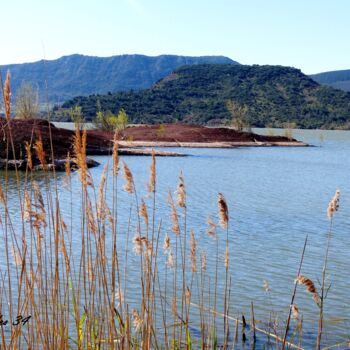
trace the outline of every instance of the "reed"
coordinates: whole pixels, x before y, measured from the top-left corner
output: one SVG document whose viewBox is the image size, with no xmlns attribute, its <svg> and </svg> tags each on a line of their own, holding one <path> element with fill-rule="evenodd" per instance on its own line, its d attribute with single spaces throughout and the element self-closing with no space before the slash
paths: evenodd
<svg viewBox="0 0 350 350">
<path fill-rule="evenodd" d="M 332 198 L 329 203 L 327 210 L 327 216 L 330 221 L 326 244 L 324 262 L 322 272 L 321 289 L 321 293 L 317 300 L 319 304 L 320 308 L 319 312 L 318 333 L 317 338 L 316 349 L 321 349 L 321 339 L 323 331 L 324 323 L 324 307 L 326 294 L 326 290 L 325 286 L 329 255 L 330 245 L 331 241 L 333 224 L 333 220 L 335 212 L 339 209 L 340 192 L 341 191 L 337 190 Z"/>
</svg>

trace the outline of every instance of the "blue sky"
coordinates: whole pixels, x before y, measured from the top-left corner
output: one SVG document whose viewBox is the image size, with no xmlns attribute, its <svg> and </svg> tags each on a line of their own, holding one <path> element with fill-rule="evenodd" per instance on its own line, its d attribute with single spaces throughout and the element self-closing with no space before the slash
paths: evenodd
<svg viewBox="0 0 350 350">
<path fill-rule="evenodd" d="M 149 55 L 169 54 L 190 55 L 224 55 L 245 64 L 277 64 L 297 67 L 307 74 L 331 70 L 350 69 L 350 0 L 209 0 L 22 0 L 1 1 L 1 45 L 0 64 L 29 62 L 44 59 L 52 59 L 75 53 L 98 56 L 106 56 L 137 53 Z"/>
</svg>

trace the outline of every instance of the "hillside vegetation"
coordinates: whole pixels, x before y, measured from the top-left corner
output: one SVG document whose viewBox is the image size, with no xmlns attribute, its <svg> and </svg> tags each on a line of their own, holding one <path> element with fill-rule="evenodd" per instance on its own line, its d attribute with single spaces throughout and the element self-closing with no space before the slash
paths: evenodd
<svg viewBox="0 0 350 350">
<path fill-rule="evenodd" d="M 124 55 L 108 57 L 94 57 L 75 54 L 67 56 L 54 60 L 42 60 L 38 62 L 0 66 L 3 77 L 8 69 L 12 76 L 11 84 L 12 94 L 15 98 L 17 90 L 23 81 L 29 82 L 38 89 L 39 97 L 42 102 L 47 102 L 47 97 L 51 103 L 63 102 L 78 95 L 86 95 L 112 92 L 144 89 L 149 87 L 178 67 L 186 64 L 213 63 L 237 64 L 238 63 L 224 56 L 206 56 L 196 57 L 169 55 L 162 55 L 154 57 L 142 55 Z M 48 85 L 46 90 L 46 80 Z"/>
<path fill-rule="evenodd" d="M 346 91 L 350 91 L 350 70 L 341 70 L 337 71 L 333 71 L 316 74 L 309 76 L 316 81 L 321 84 L 327 85 L 332 87 Z"/>
<path fill-rule="evenodd" d="M 125 92 L 103 95 L 92 95 L 88 97 L 77 97 L 63 104 L 62 108 L 55 111 L 56 118 L 62 116 L 65 109 L 78 105 L 82 107 L 83 112 L 87 120 L 91 120 L 95 117 L 98 105 L 103 110 L 110 110 L 116 114 L 122 107 L 126 110 L 131 121 L 135 123 L 146 123 L 179 122 L 201 124 L 215 124 L 230 123 L 232 116 L 227 107 L 229 101 L 245 107 L 246 117 L 252 126 L 263 127 L 269 126 L 278 127 L 291 123 L 300 128 L 350 128 L 350 93 L 337 90 L 330 87 L 322 86 L 296 69 L 282 66 L 214 65 L 182 66 L 165 78 L 157 82 L 152 88 L 136 92 Z"/>
</svg>

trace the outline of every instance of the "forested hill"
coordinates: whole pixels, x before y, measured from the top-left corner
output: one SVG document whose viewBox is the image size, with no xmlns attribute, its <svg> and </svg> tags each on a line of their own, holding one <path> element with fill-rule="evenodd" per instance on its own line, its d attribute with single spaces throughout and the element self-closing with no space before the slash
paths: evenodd
<svg viewBox="0 0 350 350">
<path fill-rule="evenodd" d="M 12 78 L 11 83 L 12 95 L 16 97 L 16 92 L 23 80 L 29 82 L 38 89 L 40 101 L 47 102 L 47 93 L 50 103 L 63 102 L 78 95 L 87 95 L 120 91 L 137 90 L 151 87 L 156 81 L 164 77 L 180 66 L 204 63 L 227 64 L 236 64 L 238 63 L 224 56 L 201 56 L 197 57 L 168 55 L 162 55 L 154 57 L 142 55 L 124 55 L 108 57 L 94 57 L 75 54 L 67 56 L 54 60 L 43 60 L 38 62 L 0 66 L 0 70 L 4 78 L 7 70 L 10 70 Z M 49 84 L 46 90 L 45 80 Z"/>
<path fill-rule="evenodd" d="M 337 71 L 333 71 L 310 75 L 310 77 L 321 84 L 327 85 L 336 88 L 346 91 L 350 91 L 350 70 L 341 70 Z"/>
<path fill-rule="evenodd" d="M 305 128 L 350 128 L 350 94 L 330 87 L 320 85 L 296 69 L 282 66 L 214 65 L 196 65 L 181 67 L 165 78 L 157 82 L 152 88 L 136 92 L 124 92 L 106 95 L 94 95 L 87 97 L 77 97 L 65 103 L 62 108 L 69 108 L 76 105 L 80 105 L 86 118 L 90 120 L 95 117 L 97 109 L 96 105 L 100 105 L 102 110 L 110 110 L 115 113 L 122 108 L 126 110 L 132 122 L 139 123 L 180 122 L 201 124 L 222 123 L 230 121 L 232 117 L 227 108 L 227 102 L 231 100 L 237 105 L 247 107 L 247 112 L 246 116 L 252 125 L 261 127 L 268 126 L 280 127 L 292 122 L 298 127 Z M 62 111 L 58 111 L 57 115 L 62 115 Z"/>
</svg>

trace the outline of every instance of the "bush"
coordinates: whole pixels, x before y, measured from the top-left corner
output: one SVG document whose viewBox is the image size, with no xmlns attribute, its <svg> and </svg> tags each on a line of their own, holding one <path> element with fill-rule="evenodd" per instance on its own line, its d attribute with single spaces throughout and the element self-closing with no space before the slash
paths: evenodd
<svg viewBox="0 0 350 350">
<path fill-rule="evenodd" d="M 122 109 L 117 113 L 119 114 L 115 115 L 109 110 L 106 112 L 98 111 L 96 115 L 96 118 L 94 122 L 97 128 L 100 129 L 108 131 L 123 130 L 127 127 L 128 121 L 128 117 L 124 109 Z"/>
</svg>

